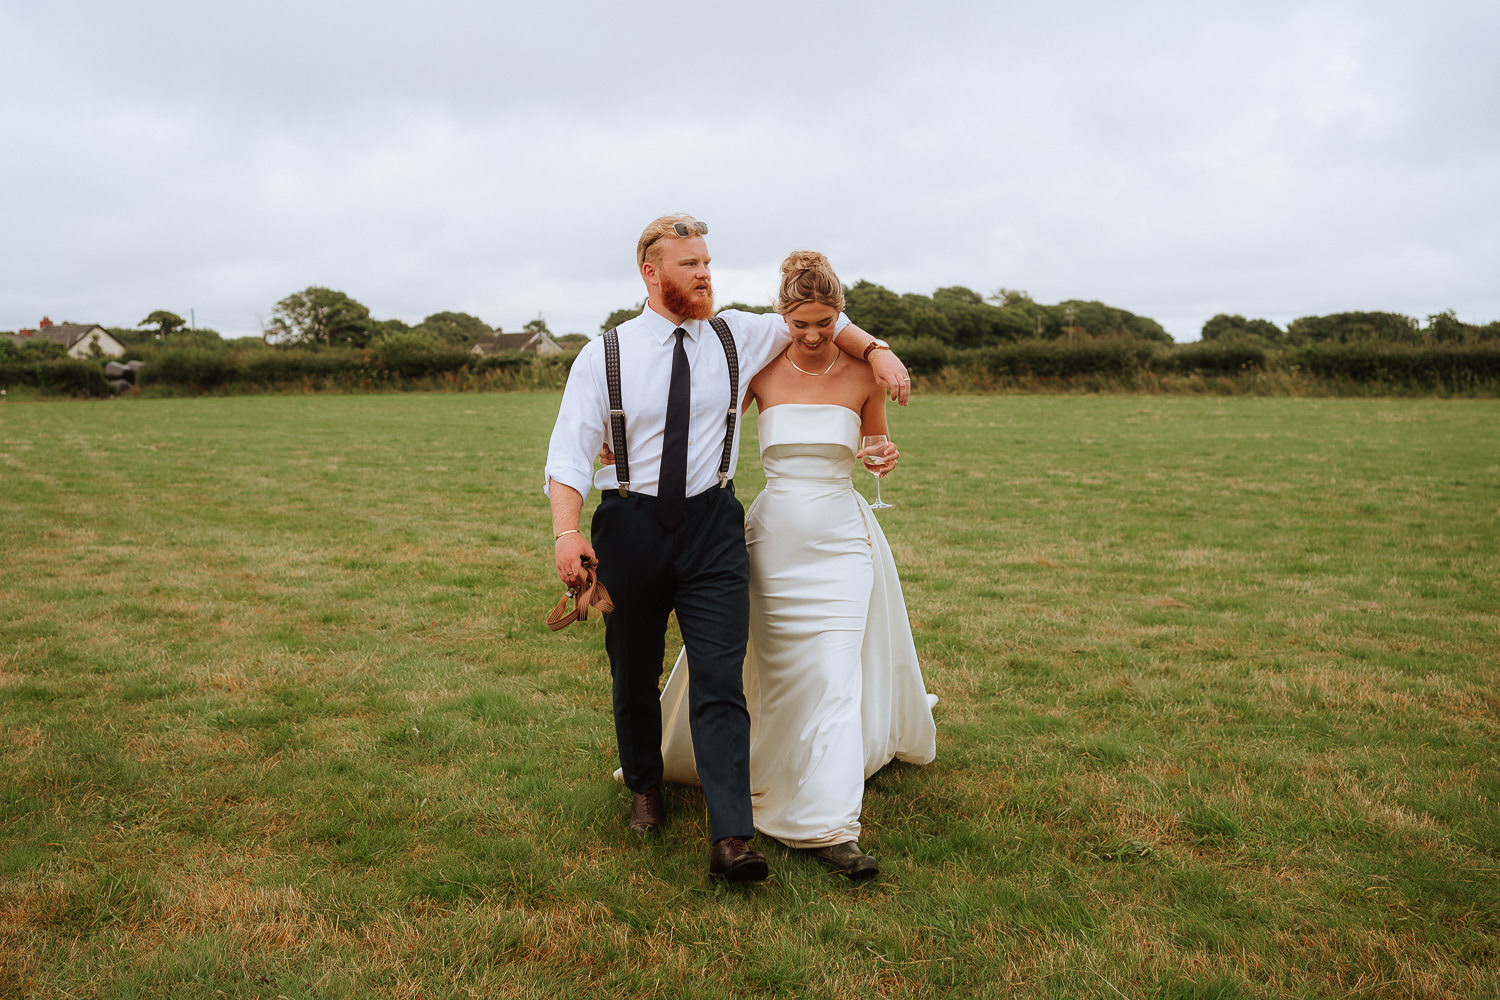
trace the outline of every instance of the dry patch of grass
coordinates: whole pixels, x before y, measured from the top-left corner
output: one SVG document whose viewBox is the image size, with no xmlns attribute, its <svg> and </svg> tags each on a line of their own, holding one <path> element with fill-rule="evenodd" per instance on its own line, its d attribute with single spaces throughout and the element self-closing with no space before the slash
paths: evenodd
<svg viewBox="0 0 1500 1000">
<path fill-rule="evenodd" d="M 883 859 L 879 883 L 855 891 L 773 844 L 771 882 L 747 893 L 708 885 L 701 794 L 673 789 L 674 821 L 663 844 L 626 838 L 598 629 L 547 634 L 539 618 L 554 598 L 547 516 L 534 487 L 556 396 L 499 396 L 286 397 L 118 404 L 110 432 L 90 431 L 81 404 L 4 408 L 0 422 L 33 415 L 0 483 L 0 530 L 16 542 L 0 616 L 0 996 L 730 997 L 734 996 L 1449 997 L 1495 994 L 1500 713 L 1491 654 L 1497 634 L 1495 408 L 1493 403 L 1052 397 L 929 400 L 891 417 L 906 460 L 885 491 L 899 506 L 881 515 L 898 560 L 929 687 L 940 695 L 938 762 L 889 768 L 868 785 L 863 841 Z M 752 434 L 738 482 L 747 500 L 758 486 Z"/>
</svg>

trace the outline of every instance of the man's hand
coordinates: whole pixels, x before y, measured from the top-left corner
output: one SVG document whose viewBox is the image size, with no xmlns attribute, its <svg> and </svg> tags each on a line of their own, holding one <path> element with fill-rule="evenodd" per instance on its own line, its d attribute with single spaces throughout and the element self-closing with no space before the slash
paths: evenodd
<svg viewBox="0 0 1500 1000">
<path fill-rule="evenodd" d="M 891 399 L 904 407 L 908 405 L 911 389 L 911 380 L 905 365 L 889 350 L 873 350 L 867 359 L 877 383 L 887 390 Z"/>
<path fill-rule="evenodd" d="M 559 577 L 570 588 L 583 580 L 582 564 L 583 556 L 591 560 L 596 560 L 595 552 L 588 541 L 581 533 L 574 531 L 556 539 L 555 550 L 556 565 Z"/>
</svg>

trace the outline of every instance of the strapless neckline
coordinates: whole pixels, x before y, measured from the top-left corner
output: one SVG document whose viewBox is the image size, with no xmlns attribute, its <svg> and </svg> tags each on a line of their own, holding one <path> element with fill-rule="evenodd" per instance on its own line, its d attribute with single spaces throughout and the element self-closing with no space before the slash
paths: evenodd
<svg viewBox="0 0 1500 1000">
<path fill-rule="evenodd" d="M 861 416 L 859 412 L 841 404 L 831 403 L 811 403 L 789 402 L 758 409 L 758 417 L 763 415 L 770 411 L 787 407 L 794 407 L 812 409 L 835 409 L 845 411 L 857 417 Z"/>
</svg>

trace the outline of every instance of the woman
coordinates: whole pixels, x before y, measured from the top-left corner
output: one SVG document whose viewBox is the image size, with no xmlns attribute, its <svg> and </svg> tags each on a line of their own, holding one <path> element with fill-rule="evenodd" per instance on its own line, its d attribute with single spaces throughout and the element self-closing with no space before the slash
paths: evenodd
<svg viewBox="0 0 1500 1000">
<path fill-rule="evenodd" d="M 935 757 L 934 698 L 925 692 L 895 567 L 881 527 L 851 481 L 851 468 L 868 454 L 881 474 L 893 468 L 898 454 L 890 444 L 861 449 L 861 436 L 886 435 L 885 396 L 865 362 L 840 353 L 834 342 L 834 323 L 844 304 L 842 285 L 821 253 L 795 252 L 784 261 L 777 310 L 785 317 L 793 343 L 751 381 L 749 398 L 757 401 L 760 447 L 768 484 L 747 513 L 746 532 L 750 563 L 750 640 L 745 669 L 745 694 L 751 718 L 751 784 L 755 828 L 792 847 L 808 849 L 829 869 L 857 880 L 878 874 L 878 862 L 858 847 L 863 780 L 894 758 L 925 765 Z M 680 656 L 662 692 L 665 780 L 695 784 L 696 770 L 687 718 L 687 662 Z"/>
</svg>

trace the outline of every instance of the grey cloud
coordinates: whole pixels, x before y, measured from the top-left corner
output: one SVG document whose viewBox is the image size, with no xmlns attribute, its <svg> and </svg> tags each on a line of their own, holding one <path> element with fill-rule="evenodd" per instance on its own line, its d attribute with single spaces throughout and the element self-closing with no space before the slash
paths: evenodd
<svg viewBox="0 0 1500 1000">
<path fill-rule="evenodd" d="M 0 35 L 11 40 L 13 86 L 0 96 L 0 126 L 23 153 L 0 161 L 5 230 L 23 235 L 0 248 L 0 329 L 32 324 L 40 316 L 127 324 L 155 308 L 197 308 L 199 320 L 231 334 L 253 333 L 279 297 L 313 283 L 339 286 L 382 315 L 408 319 L 456 308 L 511 326 L 542 312 L 555 330 L 593 331 L 608 310 L 641 298 L 631 252 L 641 224 L 661 211 L 689 210 L 711 222 L 721 298 L 767 299 L 781 255 L 795 246 L 825 249 L 843 274 L 921 293 L 943 285 L 1026 287 L 1043 299 L 1098 298 L 1156 317 L 1183 340 L 1218 310 L 1285 319 L 1332 309 L 1389 308 L 1418 315 L 1452 306 L 1469 319 L 1498 319 L 1500 72 L 1484 50 L 1500 19 L 1490 3 L 1271 3 L 1238 9 L 1183 3 L 1071 3 L 1016 9 L 985 3 L 807 5 L 780 1 L 738 11 L 689 5 L 300 4 L 63 3 L 0 6 Z"/>
</svg>

